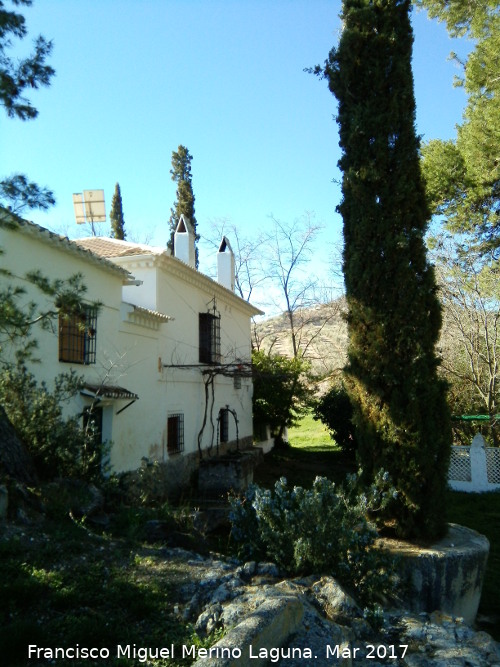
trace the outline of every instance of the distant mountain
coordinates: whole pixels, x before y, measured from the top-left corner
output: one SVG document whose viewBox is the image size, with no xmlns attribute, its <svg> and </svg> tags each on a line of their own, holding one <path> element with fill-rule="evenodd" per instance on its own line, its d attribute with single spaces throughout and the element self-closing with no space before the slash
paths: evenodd
<svg viewBox="0 0 500 667">
<path fill-rule="evenodd" d="M 296 343 L 305 358 L 311 362 L 313 373 L 320 378 L 327 378 L 339 373 L 346 362 L 347 336 L 347 326 L 344 319 L 346 308 L 346 300 L 342 297 L 332 302 L 297 311 L 293 314 Z M 253 341 L 254 347 L 286 356 L 293 356 L 293 347 L 290 322 L 287 312 L 280 315 L 258 322 L 253 331 Z"/>
</svg>

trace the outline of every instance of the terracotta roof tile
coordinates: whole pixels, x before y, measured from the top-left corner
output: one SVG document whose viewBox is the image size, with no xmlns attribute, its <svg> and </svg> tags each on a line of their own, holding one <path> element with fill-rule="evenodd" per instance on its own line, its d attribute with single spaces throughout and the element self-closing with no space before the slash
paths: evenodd
<svg viewBox="0 0 500 667">
<path fill-rule="evenodd" d="M 153 255 L 170 254 L 166 247 L 149 246 L 145 244 L 140 244 L 104 237 L 89 237 L 91 238 L 75 239 L 74 242 L 81 247 L 101 257 L 122 257 L 136 255 Z"/>
</svg>

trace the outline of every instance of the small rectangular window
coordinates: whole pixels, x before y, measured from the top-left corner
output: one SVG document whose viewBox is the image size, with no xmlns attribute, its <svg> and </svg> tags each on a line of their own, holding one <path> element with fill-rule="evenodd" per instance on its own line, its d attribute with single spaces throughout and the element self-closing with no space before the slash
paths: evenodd
<svg viewBox="0 0 500 667">
<path fill-rule="evenodd" d="M 174 454 L 182 452 L 184 449 L 184 415 L 180 413 L 176 414 L 168 415 L 167 430 L 167 450 L 169 454 Z"/>
<path fill-rule="evenodd" d="M 222 408 L 219 413 L 219 441 L 222 443 L 227 443 L 229 440 L 229 413 L 228 409 Z"/>
<path fill-rule="evenodd" d="M 199 362 L 206 364 L 219 364 L 221 359 L 220 348 L 220 316 L 208 312 L 206 313 L 199 313 Z"/>
<path fill-rule="evenodd" d="M 97 316 L 97 308 L 89 306 L 85 306 L 79 312 L 68 314 L 61 311 L 59 315 L 59 361 L 72 363 L 87 364 L 92 364 L 96 363 L 96 338 Z"/>
</svg>

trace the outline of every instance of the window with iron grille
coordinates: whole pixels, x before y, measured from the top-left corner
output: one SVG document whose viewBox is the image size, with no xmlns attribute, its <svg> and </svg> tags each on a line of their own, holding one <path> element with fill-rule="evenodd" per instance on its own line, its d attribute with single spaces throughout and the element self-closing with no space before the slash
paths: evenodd
<svg viewBox="0 0 500 667">
<path fill-rule="evenodd" d="M 220 315 L 208 312 L 199 314 L 199 362 L 206 364 L 219 364 L 221 359 L 220 346 Z"/>
<path fill-rule="evenodd" d="M 59 361 L 83 364 L 92 364 L 96 363 L 96 338 L 97 316 L 97 307 L 85 306 L 80 312 L 69 314 L 60 312 L 59 317 Z"/>
<path fill-rule="evenodd" d="M 224 408 L 219 411 L 219 440 L 221 443 L 225 443 L 229 441 L 229 413 L 228 409 Z"/>
<path fill-rule="evenodd" d="M 184 416 L 181 412 L 177 414 L 172 414 L 168 416 L 167 429 L 167 450 L 169 454 L 175 454 L 184 451 Z"/>
</svg>

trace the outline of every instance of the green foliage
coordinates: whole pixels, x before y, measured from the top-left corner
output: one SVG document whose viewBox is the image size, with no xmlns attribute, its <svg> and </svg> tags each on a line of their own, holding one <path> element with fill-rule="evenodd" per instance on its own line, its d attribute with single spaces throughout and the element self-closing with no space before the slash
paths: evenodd
<svg viewBox="0 0 500 667">
<path fill-rule="evenodd" d="M 111 237 L 121 240 L 125 240 L 126 236 L 124 227 L 125 223 L 124 219 L 122 201 L 121 193 L 119 183 L 116 183 L 112 203 L 110 215 L 111 227 Z"/>
<path fill-rule="evenodd" d="M 26 281 L 36 286 L 47 299 L 41 308 L 39 301 L 32 300 L 26 301 L 26 288 L 8 283 L 0 285 L 0 365 L 10 365 L 2 355 L 5 351 L 6 345 L 11 346 L 19 363 L 25 363 L 29 360 L 38 361 L 33 356 L 37 346 L 37 342 L 33 335 L 34 326 L 38 326 L 46 330 L 51 330 L 61 311 L 69 316 L 79 312 L 87 305 L 83 302 L 87 289 L 84 283 L 82 274 L 75 274 L 64 280 L 60 279 L 50 280 L 37 270 L 32 270 L 24 276 Z M 90 306 L 99 309 L 100 302 L 92 302 Z M 9 273 L 0 271 L 0 275 L 4 274 L 9 279 Z"/>
<path fill-rule="evenodd" d="M 176 647 L 193 644 L 209 646 L 214 640 L 213 635 L 201 640 L 196 634 L 193 627 L 174 611 L 174 605 L 180 598 L 179 588 L 189 582 L 182 560 L 166 559 L 162 549 L 149 549 L 145 559 L 142 545 L 99 537 L 69 521 L 44 522 L 38 531 L 30 529 L 28 538 L 25 528 L 9 538 L 8 534 L 0 535 L 0 556 L 3 576 L 0 581 L 0 597 L 3 603 L 0 612 L 0 641 L 3 664 L 15 667 L 26 666 L 27 643 L 54 647 L 85 646 L 109 647 L 110 653 L 109 666 L 138 665 L 141 661 L 116 658 L 116 644 L 135 644 L 139 647 L 167 647 L 173 643 Z M 177 654 L 174 660 L 160 659 L 146 660 L 151 667 L 171 667 L 188 663 Z M 74 667 L 85 667 L 96 662 L 82 658 L 69 661 L 64 659 L 57 661 L 62 665 L 70 664 Z"/>
<path fill-rule="evenodd" d="M 112 485 L 118 484 L 119 489 L 117 489 L 116 498 L 121 498 L 121 501 L 134 507 L 146 507 L 167 510 L 169 509 L 168 481 L 171 473 L 166 465 L 156 461 L 149 463 L 145 463 L 137 470 L 126 473 L 117 478 L 113 477 L 108 480 L 108 488 Z"/>
<path fill-rule="evenodd" d="M 38 288 L 40 294 L 37 300 L 27 301 L 25 288 L 5 282 L 0 287 L 0 402 L 9 420 L 33 458 L 37 472 L 43 478 L 48 479 L 58 476 L 80 477 L 88 480 L 101 478 L 101 463 L 106 456 L 109 445 L 98 443 L 92 430 L 90 419 L 85 430 L 79 426 L 81 415 L 64 417 L 64 404 L 79 391 L 82 382 L 73 372 L 57 375 L 52 390 L 44 383 L 38 384 L 28 365 L 39 361 L 35 357 L 37 341 L 33 333 L 36 327 L 51 330 L 60 314 L 71 316 L 87 306 L 82 302 L 87 290 L 81 274 L 76 274 L 65 280 L 58 279 L 50 280 L 35 269 L 23 276 L 25 280 Z M 15 229 L 19 223 L 19 219 L 9 214 L 1 223 Z M 3 271 L 0 275 L 10 278 L 9 272 Z"/>
<path fill-rule="evenodd" d="M 170 230 L 170 239 L 167 246 L 173 253 L 174 245 L 174 234 L 181 215 L 184 214 L 189 220 L 195 233 L 195 243 L 199 241 L 200 236 L 196 233 L 197 223 L 195 215 L 195 198 L 192 186 L 191 163 L 193 157 L 185 146 L 179 145 L 177 151 L 172 151 L 172 168 L 170 172 L 172 180 L 177 183 L 176 200 L 171 210 L 171 214 L 169 222 Z M 198 250 L 195 245 L 196 265 L 196 269 L 198 266 Z"/>
<path fill-rule="evenodd" d="M 12 48 L 16 49 L 13 37 L 21 41 L 28 33 L 24 16 L 16 12 L 5 9 L 4 1 L 0 1 L 0 105 L 4 107 L 8 117 L 23 120 L 30 120 L 36 118 L 38 111 L 25 96 L 25 92 L 44 86 L 49 86 L 51 79 L 55 72 L 46 62 L 52 50 L 52 43 L 40 35 L 35 39 L 33 52 L 27 58 L 19 58 L 16 51 L 12 57 L 7 52 Z M 32 182 L 24 174 L 15 174 L 0 181 L 0 206 L 4 205 L 18 213 L 27 208 L 39 208 L 44 210 L 55 203 L 53 192 Z M 31 6 L 32 0 L 12 0 L 11 4 L 15 6 L 23 5 Z"/>
<path fill-rule="evenodd" d="M 422 167 L 425 178 L 429 203 L 433 214 L 444 216 L 445 224 L 449 231 L 466 235 L 468 244 L 486 253 L 493 250 L 498 254 L 500 243 L 499 213 L 500 209 L 500 162 L 498 158 L 500 147 L 500 80 L 498 73 L 500 66 L 500 18 L 497 1 L 491 0 L 481 3 L 465 3 L 455 0 L 448 2 L 441 0 L 418 0 L 420 4 L 428 9 L 430 16 L 446 22 L 448 29 L 452 35 L 465 35 L 477 41 L 464 66 L 464 77 L 455 81 L 456 85 L 463 86 L 468 94 L 463 123 L 457 128 L 457 139 L 453 141 L 432 140 L 422 148 Z"/>
<path fill-rule="evenodd" d="M 338 208 L 343 217 L 345 241 L 343 263 L 348 309 L 348 364 L 345 382 L 353 406 L 359 462 L 367 482 L 382 468 L 388 470 L 399 495 L 391 505 L 384 517 L 402 537 L 436 537 L 444 532 L 446 524 L 444 511 L 451 433 L 444 383 L 438 379 L 435 349 L 441 324 L 441 312 L 433 269 L 427 261 L 424 241 L 429 215 L 419 163 L 419 141 L 415 131 L 415 104 L 411 66 L 413 36 L 409 16 L 410 0 L 345 0 L 342 8 L 344 25 L 338 47 L 332 50 L 323 70 L 315 70 L 327 78 L 330 89 L 338 99 L 343 201 Z"/>
<path fill-rule="evenodd" d="M 343 386 L 334 386 L 316 402 L 314 408 L 314 418 L 323 422 L 328 428 L 332 437 L 340 448 L 347 454 L 353 454 L 356 450 L 356 436 L 354 427 L 352 422 L 353 414 L 353 410 L 350 398 L 346 390 Z"/>
<path fill-rule="evenodd" d="M 254 421 L 257 426 L 269 425 L 272 433 L 282 437 L 284 428 L 293 425 L 308 409 L 311 399 L 311 391 L 307 383 L 309 364 L 300 358 L 290 358 L 279 355 L 272 355 L 255 349 L 252 353 L 252 366 L 254 390 L 253 397 L 253 411 Z"/>
<path fill-rule="evenodd" d="M 27 208 L 32 209 L 37 208 L 41 210 L 46 210 L 55 204 L 55 198 L 53 192 L 46 188 L 29 181 L 25 175 L 21 174 L 16 174 L 0 181 L 0 203 L 5 202 L 11 211 L 18 213 Z"/>
<path fill-rule="evenodd" d="M 12 48 L 12 37 L 22 39 L 28 34 L 24 16 L 16 12 L 4 10 L 4 2 L 0 2 L 0 105 L 4 106 L 9 117 L 23 120 L 34 119 L 38 113 L 27 98 L 23 97 L 26 90 L 50 85 L 50 81 L 55 71 L 45 62 L 52 49 L 52 43 L 41 36 L 37 37 L 34 43 L 34 52 L 27 58 L 21 59 L 10 57 L 6 54 L 7 49 Z M 30 6 L 32 0 L 12 0 L 12 4 L 17 5 L 22 4 Z"/>
<path fill-rule="evenodd" d="M 357 479 L 353 474 L 344 486 L 337 486 L 322 476 L 316 478 L 310 490 L 299 487 L 289 488 L 284 477 L 277 481 L 272 491 L 252 485 L 243 497 L 231 497 L 232 536 L 244 557 L 268 558 L 290 573 L 302 573 L 329 574 L 348 587 L 356 589 L 356 595 L 363 604 L 373 605 L 385 594 L 394 593 L 394 563 L 384 554 L 375 548 L 377 532 L 367 520 L 367 512 L 377 512 L 392 500 L 394 492 L 389 483 L 387 474 L 382 473 L 365 493 L 356 492 Z"/>
<path fill-rule="evenodd" d="M 77 477 L 88 480 L 101 479 L 101 462 L 107 451 L 106 445 L 96 443 L 92 431 L 81 429 L 79 416 L 64 417 L 64 403 L 77 393 L 81 386 L 81 380 L 72 372 L 58 375 L 55 380 L 53 390 L 49 390 L 45 383 L 38 384 L 32 373 L 24 366 L 20 364 L 4 369 L 0 374 L 0 401 L 11 423 L 15 425 L 16 432 L 27 448 L 33 458 L 37 472 L 43 480 L 58 477 Z"/>
<path fill-rule="evenodd" d="M 450 34 L 454 37 L 465 35 L 469 31 L 473 37 L 477 37 L 485 30 L 491 17 L 493 17 L 498 8 L 498 4 L 497 0 L 483 0 L 480 2 L 463 2 L 463 0 L 413 0 L 416 6 L 427 10 L 430 18 L 436 18 L 440 21 L 444 21 Z"/>
</svg>

